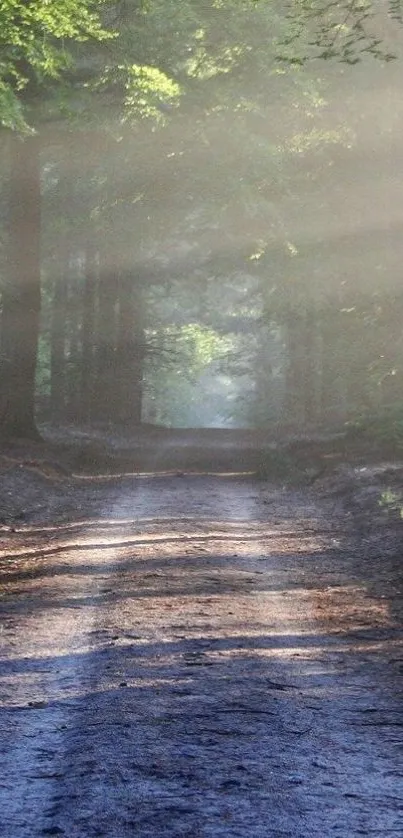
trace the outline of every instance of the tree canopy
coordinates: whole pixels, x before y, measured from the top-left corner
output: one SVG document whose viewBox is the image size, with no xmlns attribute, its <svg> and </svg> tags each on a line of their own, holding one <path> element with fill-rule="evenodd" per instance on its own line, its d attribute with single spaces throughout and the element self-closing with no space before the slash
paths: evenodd
<svg viewBox="0 0 403 838">
<path fill-rule="evenodd" d="M 117 0 L 60 0 L 56 3 L 45 0 L 1 0 L 0 5 L 0 122 L 6 127 L 26 131 L 28 122 L 25 107 L 46 84 L 54 83 L 64 71 L 74 67 L 74 46 L 86 41 L 101 42 L 117 36 L 120 45 L 114 50 L 103 52 L 93 64 L 101 76 L 97 90 L 121 87 L 128 112 L 140 116 L 149 113 L 152 100 L 163 108 L 178 93 L 174 85 L 184 79 L 204 80 L 217 76 L 233 76 L 237 66 L 245 85 L 250 63 L 255 67 L 259 53 L 266 67 L 268 57 L 280 66 L 300 65 L 316 59 L 330 59 L 353 65 L 369 54 L 386 62 L 394 58 L 393 27 L 402 21 L 401 0 L 391 0 L 385 8 L 372 0 L 291 0 L 277 4 L 262 0 L 213 0 L 202 4 L 189 0 L 180 4 L 167 0 Z M 270 21 L 270 31 L 260 26 L 263 18 Z"/>
<path fill-rule="evenodd" d="M 392 197 L 397 157 L 392 148 L 402 124 L 399 63 L 389 60 L 388 36 L 399 33 L 399 10 L 370 2 L 332 3 L 293 0 L 287 4 L 247 0 L 159 0 L 94 3 L 66 0 L 57 6 L 41 1 L 0 3 L 0 114 L 9 142 L 2 143 L 5 188 L 2 193 L 1 366 L 0 418 L 2 433 L 33 433 L 35 392 L 56 420 L 71 414 L 83 421 L 140 422 L 141 417 L 182 424 L 202 410 L 207 422 L 209 393 L 221 398 L 221 421 L 263 422 L 284 415 L 310 420 L 340 407 L 349 412 L 387 391 L 396 394 L 399 342 L 387 348 L 387 330 L 400 279 L 401 252 L 398 189 L 388 213 L 385 197 Z M 23 404 L 30 404 L 30 419 L 18 424 Z M 22 391 L 16 401 L 18 374 Z M 22 143 L 17 133 L 31 134 Z M 34 371 L 39 337 L 39 364 Z"/>
<path fill-rule="evenodd" d="M 100 14 L 106 5 L 105 0 L 60 0 L 56 3 L 48 0 L 33 0 L 27 3 L 22 0 L 3 0 L 0 4 L 0 118 L 5 127 L 27 131 L 27 122 L 23 108 L 28 96 L 33 96 L 36 89 L 46 81 L 57 79 L 63 70 L 68 69 L 72 60 L 68 46 L 73 42 L 80 42 L 92 39 L 100 41 L 110 37 L 112 33 L 106 31 L 101 22 Z"/>
</svg>

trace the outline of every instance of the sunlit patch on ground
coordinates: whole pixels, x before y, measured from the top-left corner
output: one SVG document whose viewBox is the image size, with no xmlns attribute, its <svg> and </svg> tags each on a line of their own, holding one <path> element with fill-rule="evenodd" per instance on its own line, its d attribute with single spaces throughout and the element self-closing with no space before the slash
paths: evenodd
<svg viewBox="0 0 403 838">
<path fill-rule="evenodd" d="M 304 833 L 323 838 L 338 817 L 337 838 L 354 833 L 367 809 L 368 794 L 381 796 L 385 826 L 401 825 L 386 802 L 396 780 L 394 760 L 383 753 L 386 739 L 376 740 L 374 727 L 361 726 L 372 707 L 380 724 L 394 721 L 395 671 L 387 661 L 399 659 L 399 635 L 387 599 L 368 597 L 366 581 L 343 577 L 343 537 L 297 496 L 279 494 L 275 508 L 260 503 L 261 489 L 255 484 L 217 479 L 202 483 L 186 478 L 165 484 L 144 480 L 136 497 L 115 494 L 98 526 L 97 520 L 16 533 L 3 552 L 0 688 L 5 743 L 1 755 L 5 780 L 0 789 L 0 802 L 14 838 L 26 838 L 17 825 L 26 801 L 39 815 L 50 808 L 50 823 L 72 838 L 88 835 L 88 822 L 102 834 L 107 810 L 110 838 L 124 838 L 135 830 L 137 835 L 162 834 L 160 823 L 171 823 L 171 836 L 179 834 L 177 816 L 162 806 L 163 801 L 180 810 L 191 831 L 196 823 L 203 838 L 223 822 L 225 835 L 259 834 L 269 819 L 279 835 L 286 822 L 295 836 L 303 813 Z M 364 730 L 373 768 L 369 775 L 362 753 Z M 138 810 L 148 811 L 146 827 L 136 820 Z M 14 787 L 18 787 L 20 802 L 7 803 Z M 50 796 L 55 792 L 59 802 L 50 806 Z M 351 788 L 357 796 L 352 808 Z"/>
</svg>

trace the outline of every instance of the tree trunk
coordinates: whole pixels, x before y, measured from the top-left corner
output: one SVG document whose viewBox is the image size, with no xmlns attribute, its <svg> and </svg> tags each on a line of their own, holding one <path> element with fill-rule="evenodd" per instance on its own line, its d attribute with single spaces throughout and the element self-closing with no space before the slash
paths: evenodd
<svg viewBox="0 0 403 838">
<path fill-rule="evenodd" d="M 39 138 L 35 136 L 22 141 L 16 138 L 11 138 L 10 147 L 11 179 L 8 242 L 9 254 L 8 275 L 2 297 L 0 412 L 0 435 L 4 438 L 21 438 L 40 439 L 35 422 L 35 382 L 41 302 L 41 273 L 40 252 L 41 206 Z"/>
<path fill-rule="evenodd" d="M 318 415 L 316 394 L 317 388 L 316 349 L 316 334 L 317 330 L 316 313 L 311 302 L 309 307 L 306 312 L 302 324 L 302 330 L 303 346 L 301 346 L 302 364 L 303 368 L 302 373 L 302 386 L 303 414 L 304 422 L 308 424 L 314 423 Z"/>
<path fill-rule="evenodd" d="M 317 418 L 316 391 L 316 372 L 315 358 L 316 340 L 315 336 L 316 328 L 315 312 L 309 309 L 305 312 L 290 312 L 287 323 L 287 345 L 288 359 L 286 381 L 285 406 L 286 417 L 290 425 L 297 427 L 312 423 Z"/>
<path fill-rule="evenodd" d="M 66 390 L 66 372 L 65 361 L 67 297 L 69 265 L 68 243 L 64 234 L 58 254 L 58 264 L 56 274 L 54 279 L 51 322 L 51 411 L 53 421 L 59 421 L 64 418 L 65 412 Z"/>
<path fill-rule="evenodd" d="M 91 409 L 94 378 L 94 354 L 95 332 L 95 315 L 97 272 L 97 254 L 95 249 L 93 237 L 90 232 L 87 240 L 85 256 L 85 273 L 83 299 L 83 318 L 81 372 L 81 415 L 84 422 L 89 424 L 91 417 Z"/>
<path fill-rule="evenodd" d="M 66 347 L 67 363 L 67 413 L 69 420 L 74 423 L 78 422 L 81 416 L 81 367 L 82 349 L 81 345 L 83 294 L 82 277 L 74 273 L 70 278 L 68 286 L 68 300 L 67 304 L 68 312 L 68 323 Z"/>
<path fill-rule="evenodd" d="M 339 314 L 338 309 L 330 305 L 321 311 L 319 323 L 320 333 L 320 365 L 319 388 L 319 404 L 320 418 L 322 422 L 333 422 L 344 421 L 344 409 L 340 392 L 340 355 Z"/>
<path fill-rule="evenodd" d="M 142 413 L 144 353 L 143 303 L 140 283 L 134 279 L 132 275 L 127 275 L 120 280 L 119 291 L 118 336 L 116 367 L 117 374 L 116 379 L 117 386 L 116 399 L 116 412 L 119 422 L 126 425 L 141 425 Z"/>
<path fill-rule="evenodd" d="M 301 334 L 303 321 L 301 315 L 291 310 L 288 315 L 286 326 L 287 344 L 286 348 L 287 354 L 286 380 L 285 391 L 285 415 L 287 424 L 291 426 L 298 426 L 303 424 L 304 418 L 304 409 L 302 383 L 301 354 Z"/>
<path fill-rule="evenodd" d="M 92 417 L 95 421 L 104 422 L 114 421 L 116 417 L 116 406 L 114 399 L 116 384 L 116 328 L 117 274 L 116 265 L 106 243 L 106 247 L 100 254 L 100 262 L 98 282 L 98 306 L 96 332 L 95 363 L 95 373 L 92 404 Z"/>
</svg>

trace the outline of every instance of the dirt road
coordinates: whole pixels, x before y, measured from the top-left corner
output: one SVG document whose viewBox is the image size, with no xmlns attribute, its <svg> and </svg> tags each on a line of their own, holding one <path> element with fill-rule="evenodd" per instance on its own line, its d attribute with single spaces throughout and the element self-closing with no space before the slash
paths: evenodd
<svg viewBox="0 0 403 838">
<path fill-rule="evenodd" d="M 403 835 L 402 664 L 401 627 L 387 600 L 371 594 L 360 563 L 353 558 L 345 520 L 330 515 L 328 505 L 309 501 L 303 491 L 285 491 L 244 477 L 179 476 L 136 477 L 114 482 L 103 496 L 103 509 L 95 518 L 53 528 L 25 527 L 4 545 L 1 576 L 0 834 L 11 838 L 62 835 L 72 838 L 151 838 L 311 838 Z"/>
</svg>

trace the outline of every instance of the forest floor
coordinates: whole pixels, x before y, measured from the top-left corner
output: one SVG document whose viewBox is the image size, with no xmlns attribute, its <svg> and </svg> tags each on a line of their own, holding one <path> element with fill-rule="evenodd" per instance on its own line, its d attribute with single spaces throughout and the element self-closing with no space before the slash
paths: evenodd
<svg viewBox="0 0 403 838">
<path fill-rule="evenodd" d="M 101 434 L 95 443 L 83 432 L 69 439 L 48 429 L 46 443 L 10 445 L 0 453 L 0 835 L 11 838 L 59 835 L 69 838 L 225 838 L 350 838 L 365 835 L 381 838 L 403 834 L 403 582 L 401 497 L 403 493 L 403 465 L 360 450 L 354 457 L 325 440 L 288 447 L 285 474 L 277 450 L 262 437 L 240 432 L 144 432 L 131 441 Z"/>
</svg>

